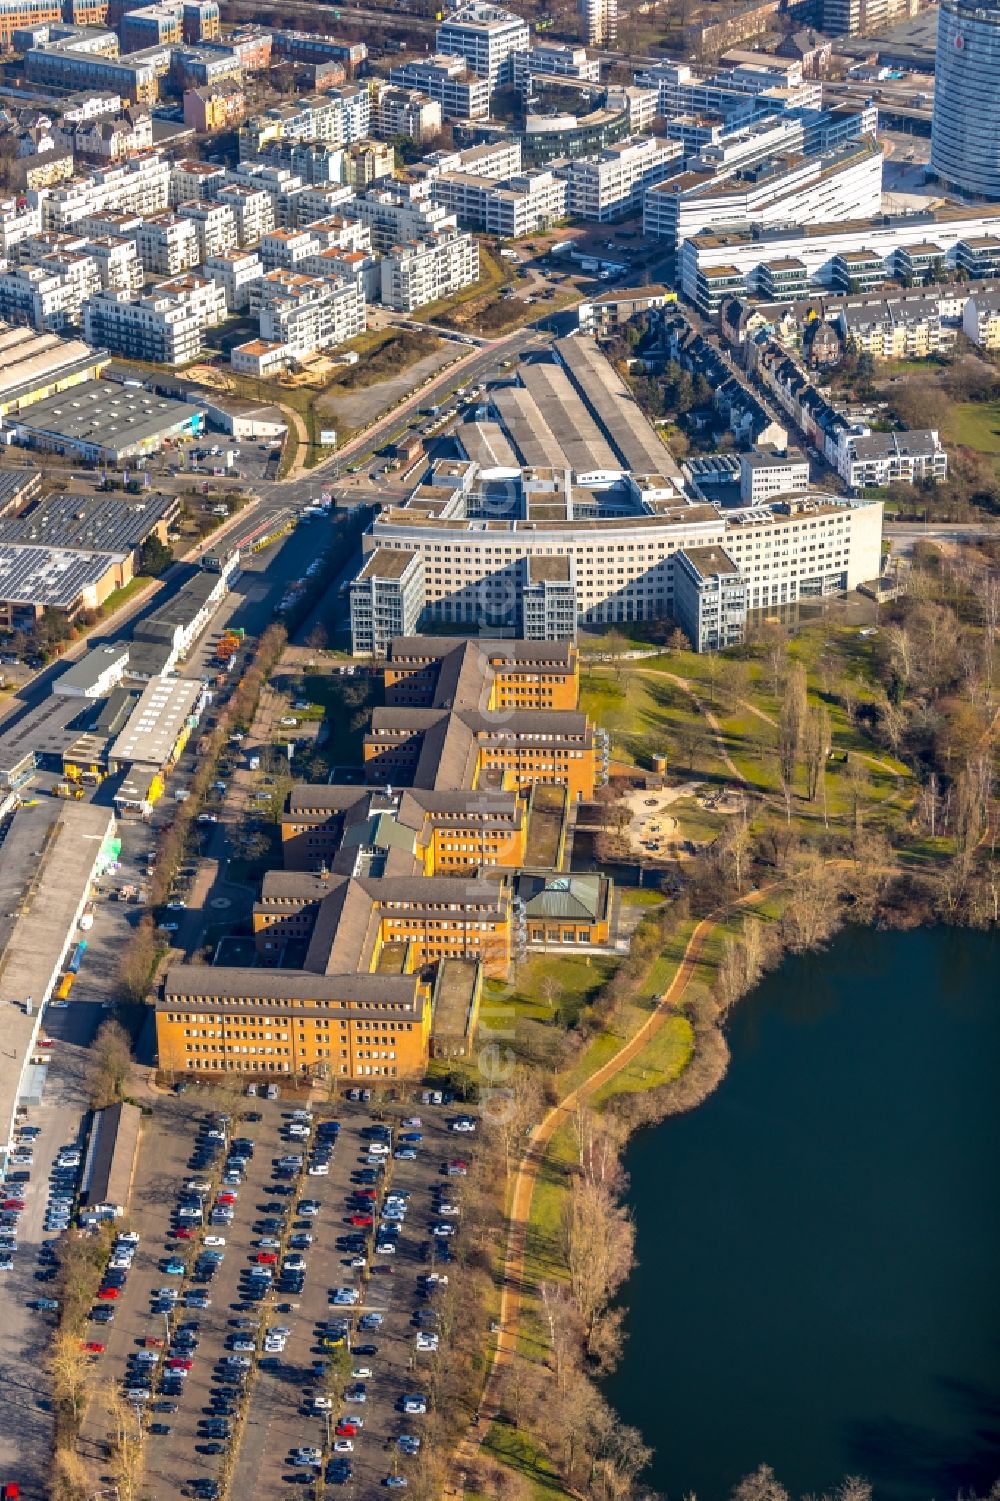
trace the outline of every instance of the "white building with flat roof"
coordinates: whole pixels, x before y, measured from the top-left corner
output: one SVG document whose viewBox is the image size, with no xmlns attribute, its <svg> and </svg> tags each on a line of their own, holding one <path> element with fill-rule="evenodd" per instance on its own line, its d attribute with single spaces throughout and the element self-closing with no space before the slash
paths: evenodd
<svg viewBox="0 0 1000 1501">
<path fill-rule="evenodd" d="M 558 169 L 560 175 L 565 178 L 568 190 L 567 207 L 570 215 L 603 223 L 641 210 L 646 191 L 677 171 L 682 157 L 682 148 L 679 143 L 655 137 L 638 137 L 609 146 L 593 156 L 580 159 Z"/>
<path fill-rule="evenodd" d="M 429 303 L 450 295 L 475 282 L 479 275 L 479 245 L 472 236 L 452 227 L 431 232 L 420 240 L 396 246 L 385 254 L 381 263 L 381 302 L 399 311 L 411 312 Z"/>
<path fill-rule="evenodd" d="M 530 50 L 530 31 L 527 23 L 520 17 L 497 7 L 477 1 L 464 6 L 445 19 L 437 29 L 436 46 L 439 53 L 464 58 L 470 70 L 488 83 L 490 91 L 514 81 L 513 55 Z"/>
<path fill-rule="evenodd" d="M 490 85 L 486 78 L 478 76 L 468 65 L 462 56 L 452 56 L 439 52 L 424 59 L 409 61 L 391 68 L 389 76 L 390 83 L 399 87 L 418 91 L 439 104 L 444 118 L 473 119 L 488 117 L 490 105 Z"/>
</svg>

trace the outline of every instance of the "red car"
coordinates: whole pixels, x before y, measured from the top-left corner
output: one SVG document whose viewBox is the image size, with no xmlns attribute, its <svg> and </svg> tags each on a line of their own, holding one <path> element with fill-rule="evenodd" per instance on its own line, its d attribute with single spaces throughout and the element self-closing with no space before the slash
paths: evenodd
<svg viewBox="0 0 1000 1501">
<path fill-rule="evenodd" d="M 354 1191 L 353 1197 L 357 1200 L 364 1200 L 369 1202 L 374 1201 L 377 1197 L 377 1190 L 373 1189 L 359 1189 Z"/>
<path fill-rule="evenodd" d="M 24 1211 L 26 1203 L 22 1200 L 13 1198 L 3 1201 L 2 1206 L 2 1210 L 13 1211 Z"/>
<path fill-rule="evenodd" d="M 355 1213 L 350 1216 L 350 1221 L 351 1226 L 361 1228 L 370 1227 L 373 1223 L 373 1218 L 371 1214 L 367 1213 Z"/>
<path fill-rule="evenodd" d="M 94 1354 L 102 1354 L 105 1350 L 105 1344 L 94 1341 L 83 1342 L 84 1351 Z"/>
<path fill-rule="evenodd" d="M 120 1291 L 118 1288 L 110 1287 L 102 1287 L 97 1294 L 98 1299 L 102 1301 L 113 1301 L 119 1299 Z"/>
<path fill-rule="evenodd" d="M 257 1265 L 273 1265 L 277 1263 L 278 1257 L 275 1252 L 259 1252 L 254 1259 Z"/>
<path fill-rule="evenodd" d="M 166 1361 L 167 1368 L 171 1370 L 181 1370 L 190 1371 L 193 1367 L 193 1362 L 190 1358 L 184 1357 L 172 1357 Z"/>
<path fill-rule="evenodd" d="M 221 1192 L 217 1194 L 216 1204 L 236 1204 L 236 1195 L 230 1192 Z"/>
<path fill-rule="evenodd" d="M 357 1425 L 349 1419 L 341 1419 L 337 1424 L 335 1430 L 336 1437 L 356 1437 L 359 1431 Z"/>
<path fill-rule="evenodd" d="M 189 1227 L 181 1227 L 169 1233 L 168 1238 L 183 1239 L 193 1239 L 194 1233 Z"/>
<path fill-rule="evenodd" d="M 468 1169 L 468 1164 L 466 1160 L 456 1159 L 449 1162 L 447 1170 L 448 1175 L 457 1176 L 463 1176 L 467 1175 Z"/>
</svg>

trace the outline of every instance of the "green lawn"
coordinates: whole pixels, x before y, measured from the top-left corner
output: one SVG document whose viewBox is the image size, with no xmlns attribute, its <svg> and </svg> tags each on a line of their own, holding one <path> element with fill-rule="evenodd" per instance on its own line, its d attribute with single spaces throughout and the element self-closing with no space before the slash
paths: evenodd
<svg viewBox="0 0 1000 1501">
<path fill-rule="evenodd" d="M 942 436 L 946 439 L 974 448 L 983 453 L 1000 455 L 1000 401 L 959 403 L 950 408 L 946 427 Z"/>
<path fill-rule="evenodd" d="M 614 959 L 593 955 L 536 954 L 516 967 L 512 985 L 497 981 L 487 981 L 483 999 L 483 1011 L 492 1006 L 512 1007 L 516 1018 L 532 1019 L 566 1026 L 575 1023 L 584 1007 L 598 993 L 616 967 Z"/>
<path fill-rule="evenodd" d="M 614 1096 L 659 1087 L 678 1077 L 690 1061 L 694 1048 L 694 1031 L 688 1018 L 680 1014 L 668 1018 L 648 1044 L 625 1069 L 593 1095 L 593 1103 L 601 1105 Z"/>
</svg>

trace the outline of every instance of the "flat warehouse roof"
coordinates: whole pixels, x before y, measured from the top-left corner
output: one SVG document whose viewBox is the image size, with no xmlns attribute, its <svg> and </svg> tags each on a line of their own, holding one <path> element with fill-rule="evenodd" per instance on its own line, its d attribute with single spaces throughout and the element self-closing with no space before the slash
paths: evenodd
<svg viewBox="0 0 1000 1501">
<path fill-rule="evenodd" d="M 54 434 L 74 442 L 92 444 L 112 450 L 127 448 L 167 433 L 199 415 L 197 409 L 185 403 L 157 396 L 147 391 L 119 386 L 110 382 L 93 380 L 84 382 L 65 392 L 33 404 L 18 420 L 18 426 L 30 433 Z"/>
<path fill-rule="evenodd" d="M 137 762 L 160 767 L 167 761 L 201 693 L 201 683 L 178 679 L 154 678 L 146 687 L 135 709 L 111 749 L 111 759 L 120 762 Z"/>
<path fill-rule="evenodd" d="M 177 510 L 178 502 L 175 496 L 150 492 L 140 497 L 62 494 L 50 495 L 18 515 L 0 519 L 0 542 L 36 544 L 54 547 L 128 552 L 143 541 L 160 521 Z"/>
<path fill-rule="evenodd" d="M 91 552 L 40 546 L 15 545 L 0 541 L 0 601 L 68 609 L 77 601 L 84 590 L 94 586 L 115 566 L 125 562 L 125 554 L 112 552 Z"/>
</svg>

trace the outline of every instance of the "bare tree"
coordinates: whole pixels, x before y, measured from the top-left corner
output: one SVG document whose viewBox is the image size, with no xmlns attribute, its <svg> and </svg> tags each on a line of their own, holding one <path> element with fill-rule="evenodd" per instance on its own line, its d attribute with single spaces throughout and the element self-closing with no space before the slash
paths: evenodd
<svg viewBox="0 0 1000 1501">
<path fill-rule="evenodd" d="M 634 1237 L 634 1228 L 626 1210 L 620 1204 L 607 1183 L 579 1175 L 573 1180 L 564 1219 L 564 1242 L 571 1287 L 584 1329 L 585 1340 L 589 1343 L 598 1320 L 631 1268 Z"/>
<path fill-rule="evenodd" d="M 816 799 L 817 793 L 822 785 L 825 817 L 825 770 L 831 747 L 831 736 L 829 714 L 824 704 L 807 713 L 804 737 L 804 752 L 808 798 L 813 803 Z"/>
<path fill-rule="evenodd" d="M 105 1021 L 97 1032 L 91 1051 L 91 1101 L 95 1109 L 120 1102 L 123 1098 L 131 1067 L 131 1043 L 127 1032 L 116 1021 Z"/>
</svg>

